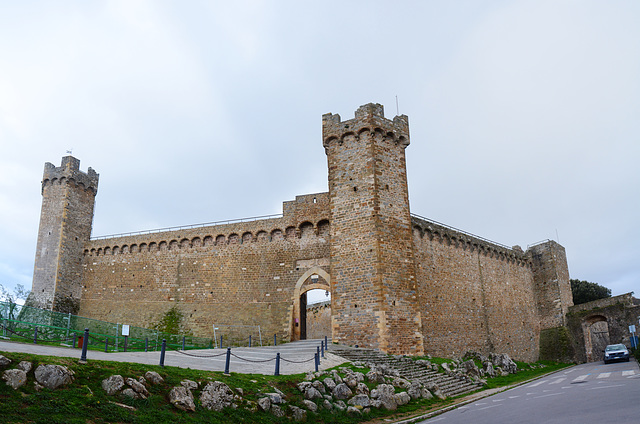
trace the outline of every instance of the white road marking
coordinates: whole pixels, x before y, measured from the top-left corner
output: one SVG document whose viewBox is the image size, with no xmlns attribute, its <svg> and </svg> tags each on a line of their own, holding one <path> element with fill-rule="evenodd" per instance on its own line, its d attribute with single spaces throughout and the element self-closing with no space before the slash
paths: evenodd
<svg viewBox="0 0 640 424">
<path fill-rule="evenodd" d="M 567 379 L 563 377 L 561 378 L 559 378 L 555 380 L 548 384 L 551 384 L 549 385 L 554 384 L 558 384 Z"/>
<path fill-rule="evenodd" d="M 493 400 L 493 402 L 500 402 L 506 400 L 504 399 L 495 399 L 497 400 Z"/>
<path fill-rule="evenodd" d="M 587 378 L 589 374 L 585 374 L 587 375 L 583 375 L 579 376 L 572 381 L 574 382 L 583 381 Z"/>
<path fill-rule="evenodd" d="M 514 396 L 509 396 L 509 399 L 514 399 L 519 397 L 521 396 L 518 395 Z"/>
<path fill-rule="evenodd" d="M 555 396 L 563 394 L 565 392 L 558 392 L 554 393 L 551 393 L 544 395 L 534 397 L 534 399 L 536 399 L 551 396 Z"/>
<path fill-rule="evenodd" d="M 500 406 L 502 405 L 489 405 L 491 406 L 487 406 L 483 408 L 479 408 L 478 410 L 482 410 L 491 408 Z"/>
<path fill-rule="evenodd" d="M 609 388 L 618 387 L 622 387 L 626 386 L 623 384 L 619 384 L 621 385 L 616 385 L 604 386 L 594 387 L 587 390 L 590 390 L 602 389 Z"/>
<path fill-rule="evenodd" d="M 537 393 L 535 393 L 526 393 L 526 395 L 533 395 Z"/>
<path fill-rule="evenodd" d="M 625 370 L 627 371 L 622 371 L 622 376 L 631 376 L 635 375 L 635 371 L 633 370 Z"/>
<path fill-rule="evenodd" d="M 477 402 L 479 403 L 475 403 L 474 406 L 479 406 L 488 404 L 485 402 Z"/>
<path fill-rule="evenodd" d="M 535 387 L 542 384 L 547 382 L 549 380 L 542 380 L 529 386 L 530 387 Z"/>
<path fill-rule="evenodd" d="M 576 370 L 574 367 L 573 369 L 571 369 L 567 371 L 564 372 L 564 374 L 567 374 L 572 372 Z"/>
<path fill-rule="evenodd" d="M 604 372 L 606 373 L 601 373 L 596 377 L 599 379 L 603 378 L 607 378 L 612 374 L 609 372 Z"/>
</svg>

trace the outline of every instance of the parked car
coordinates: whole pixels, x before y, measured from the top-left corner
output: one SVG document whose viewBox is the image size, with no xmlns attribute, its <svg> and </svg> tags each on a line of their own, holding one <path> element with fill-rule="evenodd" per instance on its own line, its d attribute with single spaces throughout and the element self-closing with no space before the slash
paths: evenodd
<svg viewBox="0 0 640 424">
<path fill-rule="evenodd" d="M 607 345 L 604 352 L 604 363 L 607 364 L 614 361 L 624 361 L 629 362 L 630 358 L 630 354 L 628 350 L 625 345 L 621 344 L 614 344 L 612 345 Z"/>
</svg>

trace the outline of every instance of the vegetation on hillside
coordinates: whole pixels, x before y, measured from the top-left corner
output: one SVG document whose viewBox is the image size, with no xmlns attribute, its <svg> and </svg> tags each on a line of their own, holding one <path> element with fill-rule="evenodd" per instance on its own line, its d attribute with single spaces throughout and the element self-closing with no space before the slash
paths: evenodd
<svg viewBox="0 0 640 424">
<path fill-rule="evenodd" d="M 596 283 L 574 279 L 570 280 L 573 297 L 573 303 L 576 305 L 589 302 L 595 300 L 607 298 L 611 297 L 611 290 L 603 286 Z"/>
</svg>

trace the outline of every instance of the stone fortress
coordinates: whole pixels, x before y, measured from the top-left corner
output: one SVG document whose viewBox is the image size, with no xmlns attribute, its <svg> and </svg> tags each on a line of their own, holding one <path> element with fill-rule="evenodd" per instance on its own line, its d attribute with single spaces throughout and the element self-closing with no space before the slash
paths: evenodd
<svg viewBox="0 0 640 424">
<path fill-rule="evenodd" d="M 369 104 L 359 107 L 353 119 L 343 121 L 338 114 L 324 114 L 322 139 L 328 162 L 329 192 L 302 195 L 284 203 L 282 216 L 91 239 L 94 202 L 100 176 L 91 168 L 82 173 L 77 158 L 65 156 L 60 167 L 46 163 L 41 187 L 43 199 L 32 292 L 27 304 L 97 319 L 149 327 L 174 305 L 183 312 L 186 326 L 197 336 L 212 337 L 212 324 L 260 325 L 264 334 L 277 334 L 280 340 L 306 339 L 306 293 L 314 288 L 331 292 L 329 337 L 336 343 L 373 348 L 392 354 L 427 354 L 452 357 L 470 350 L 482 352 L 505 352 L 519 360 L 531 361 L 539 358 L 541 338 L 563 328 L 572 299 L 565 249 L 553 240 L 537 244 L 524 251 L 519 246 L 507 247 L 410 213 L 405 155 L 410 139 L 407 115 L 385 118 L 381 104 Z"/>
</svg>

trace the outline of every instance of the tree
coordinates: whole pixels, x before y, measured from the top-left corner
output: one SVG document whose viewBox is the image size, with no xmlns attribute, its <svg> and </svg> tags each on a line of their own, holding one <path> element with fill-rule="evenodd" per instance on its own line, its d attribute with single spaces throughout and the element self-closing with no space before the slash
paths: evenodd
<svg viewBox="0 0 640 424">
<path fill-rule="evenodd" d="M 603 286 L 596 283 L 574 279 L 570 280 L 573 297 L 573 301 L 575 305 L 589 302 L 595 300 L 607 298 L 611 297 L 611 290 Z"/>
<path fill-rule="evenodd" d="M 28 290 L 21 284 L 17 284 L 12 293 L 8 288 L 6 288 L 0 283 L 0 301 L 6 302 L 14 304 L 21 299 L 25 301 L 30 293 L 30 290 Z"/>
</svg>

